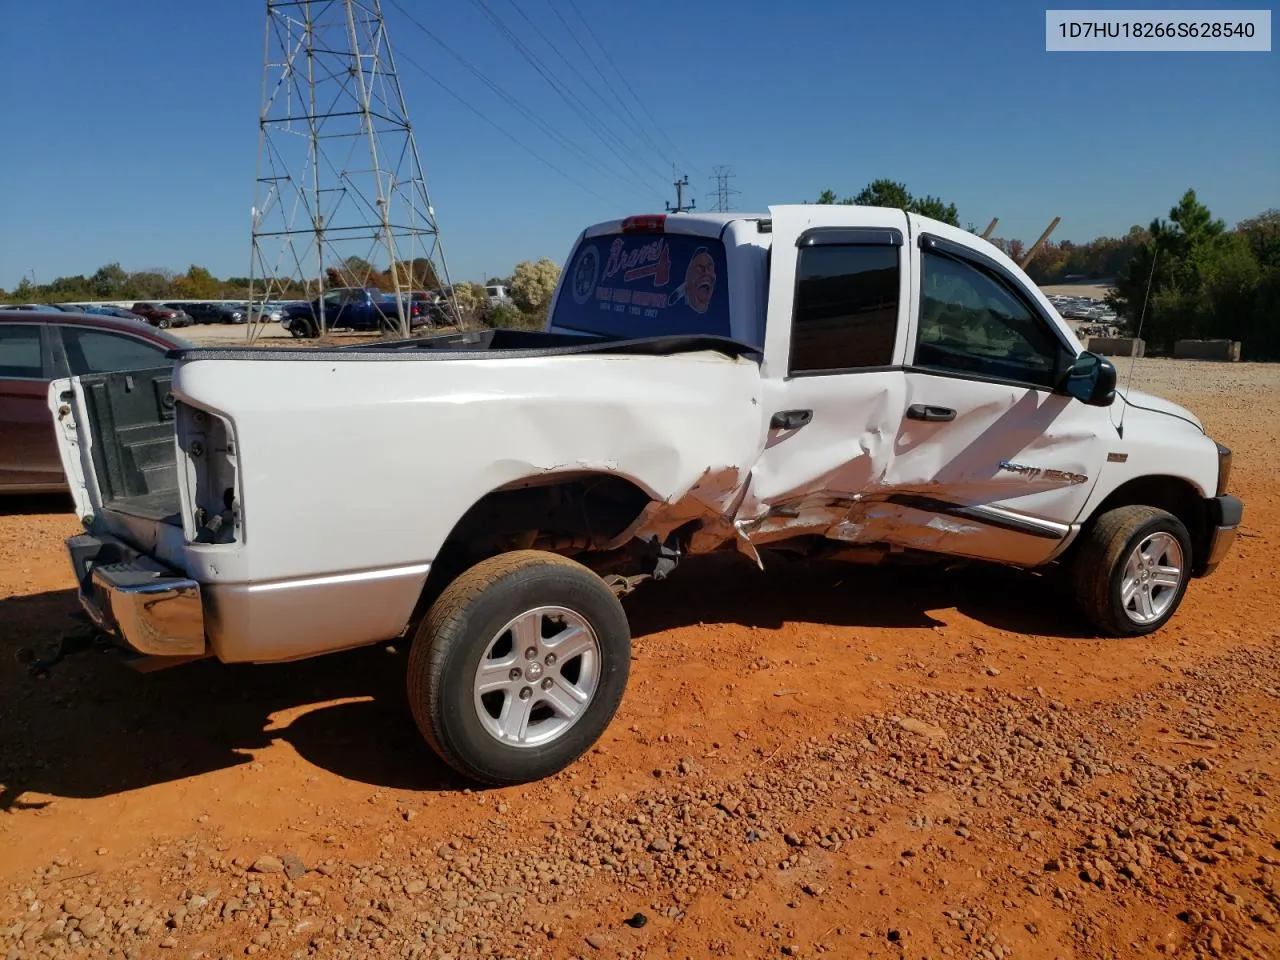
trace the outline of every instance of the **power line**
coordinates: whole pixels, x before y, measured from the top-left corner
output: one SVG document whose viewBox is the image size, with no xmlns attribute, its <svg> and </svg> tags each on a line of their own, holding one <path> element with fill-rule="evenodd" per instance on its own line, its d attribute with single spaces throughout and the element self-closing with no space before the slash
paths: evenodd
<svg viewBox="0 0 1280 960">
<path fill-rule="evenodd" d="M 576 143 L 570 140 L 492 80 L 409 12 L 396 0 L 386 0 L 389 4 L 398 10 L 413 25 L 447 52 L 482 83 L 559 145 L 603 175 L 611 176 L 626 184 L 647 192 L 652 189 L 639 180 L 635 180 L 600 161 Z M 411 61 L 407 61 L 443 88 L 441 81 L 420 65 Z M 475 113 L 482 116 L 475 108 L 449 89 L 449 93 Z M 531 150 L 526 146 L 522 145 L 522 149 Z"/>
<path fill-rule="evenodd" d="M 558 80 L 537 57 L 483 0 L 471 0 L 482 13 L 521 55 L 548 83 L 552 88 L 589 127 L 601 141 L 618 159 L 622 164 L 638 176 L 642 176 L 620 151 L 603 135 L 607 131 L 584 103 L 571 92 L 566 92 Z"/>
<path fill-rule="evenodd" d="M 579 188 L 605 202 L 610 202 L 608 198 L 582 183 L 524 143 L 499 124 L 495 122 L 432 74 L 432 73 L 401 52 L 400 59 L 418 70 L 448 94 L 473 113 L 489 126 L 495 129 L 533 157 Z"/>
<path fill-rule="evenodd" d="M 592 29 L 589 22 L 579 8 L 574 0 L 567 1 L 582 22 L 588 36 L 592 39 L 634 100 L 648 118 L 661 137 L 665 140 L 671 149 L 678 155 L 680 151 L 665 133 L 652 114 L 635 92 L 626 78 Z"/>
<path fill-rule="evenodd" d="M 650 136 L 631 109 L 619 94 L 616 88 L 599 66 L 587 48 L 552 1 L 547 0 L 548 6 L 582 53 L 586 61 L 590 64 L 634 126 L 633 127 L 653 150 L 667 163 L 673 162 Z"/>
<path fill-rule="evenodd" d="M 596 88 L 551 38 L 547 36 L 519 5 L 516 0 L 509 0 L 517 13 L 570 70 L 578 79 L 586 89 L 589 89 L 604 106 L 627 127 L 627 120 Z M 659 158 L 664 163 L 670 162 L 657 150 Z M 646 137 L 641 129 L 639 133 L 642 140 Z M 634 133 L 638 127 L 632 127 L 630 131 Z"/>
<path fill-rule="evenodd" d="M 737 195 L 741 192 L 729 186 L 729 181 L 736 176 L 728 166 L 716 166 L 711 173 L 716 183 L 715 188 L 716 201 L 714 211 L 723 213 L 732 210 L 732 197 Z"/>
</svg>

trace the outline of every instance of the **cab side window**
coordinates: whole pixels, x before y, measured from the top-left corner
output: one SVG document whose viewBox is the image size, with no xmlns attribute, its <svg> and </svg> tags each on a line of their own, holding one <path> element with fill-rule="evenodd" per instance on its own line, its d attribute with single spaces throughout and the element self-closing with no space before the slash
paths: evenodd
<svg viewBox="0 0 1280 960">
<path fill-rule="evenodd" d="M 68 362 L 72 375 L 147 369 L 164 366 L 167 362 L 163 349 L 135 338 L 110 332 L 63 326 L 61 331 Z"/>
<path fill-rule="evenodd" d="M 832 374 L 888 366 L 893 362 L 899 303 L 900 267 L 899 246 L 874 244 L 822 244 L 800 248 L 797 266 L 797 281 L 788 368 L 790 375 Z"/>
<path fill-rule="evenodd" d="M 915 368 L 967 374 L 1027 384 L 1050 389 L 1055 386 L 1062 347 L 1043 321 L 1000 279 L 963 260 L 937 252 L 923 251 L 919 324 L 914 364 Z"/>
</svg>

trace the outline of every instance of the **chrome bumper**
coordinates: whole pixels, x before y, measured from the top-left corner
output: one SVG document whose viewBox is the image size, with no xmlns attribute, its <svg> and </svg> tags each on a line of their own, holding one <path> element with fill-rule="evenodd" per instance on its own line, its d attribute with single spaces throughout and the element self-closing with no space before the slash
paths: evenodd
<svg viewBox="0 0 1280 960">
<path fill-rule="evenodd" d="M 1229 552 L 1235 541 L 1242 518 L 1243 504 L 1238 498 L 1226 494 L 1207 500 L 1211 530 L 1201 577 L 1212 573 Z"/>
<path fill-rule="evenodd" d="M 79 601 L 89 617 L 99 628 L 113 635 L 124 645 L 140 654 L 152 656 L 203 656 L 206 651 L 206 637 L 200 584 L 167 568 L 112 537 L 85 535 L 70 538 L 66 544 L 79 586 Z"/>
</svg>

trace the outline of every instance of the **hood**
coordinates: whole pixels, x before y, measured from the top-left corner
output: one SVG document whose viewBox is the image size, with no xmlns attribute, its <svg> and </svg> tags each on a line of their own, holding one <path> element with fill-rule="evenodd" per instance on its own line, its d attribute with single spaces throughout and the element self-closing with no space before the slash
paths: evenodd
<svg viewBox="0 0 1280 960">
<path fill-rule="evenodd" d="M 1117 389 L 1117 393 L 1124 401 L 1137 408 L 1168 415 L 1181 419 L 1193 425 L 1203 433 L 1204 429 L 1202 422 L 1192 413 L 1184 407 L 1162 398 L 1136 389 L 1127 387 Z"/>
</svg>

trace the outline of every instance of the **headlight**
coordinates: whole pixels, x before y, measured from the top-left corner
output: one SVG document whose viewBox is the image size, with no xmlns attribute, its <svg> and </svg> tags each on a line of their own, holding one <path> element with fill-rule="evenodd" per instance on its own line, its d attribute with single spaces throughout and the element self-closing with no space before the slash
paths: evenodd
<svg viewBox="0 0 1280 960">
<path fill-rule="evenodd" d="M 1221 443 L 1216 443 L 1219 458 L 1216 496 L 1221 496 L 1226 493 L 1232 465 L 1232 453 L 1230 449 Z"/>
</svg>

